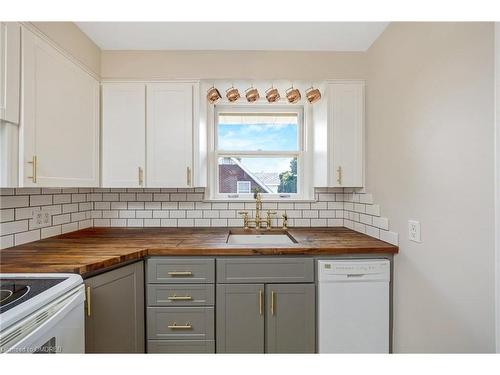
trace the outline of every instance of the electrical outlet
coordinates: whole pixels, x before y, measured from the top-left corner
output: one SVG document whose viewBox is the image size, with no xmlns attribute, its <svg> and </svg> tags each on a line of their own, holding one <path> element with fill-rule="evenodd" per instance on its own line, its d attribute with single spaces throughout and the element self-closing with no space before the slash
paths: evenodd
<svg viewBox="0 0 500 375">
<path fill-rule="evenodd" d="M 409 220 L 408 223 L 408 232 L 409 240 L 420 243 L 421 241 L 421 233 L 420 222 L 415 220 Z"/>
<path fill-rule="evenodd" d="M 52 221 L 51 219 L 52 215 L 50 211 L 42 208 L 43 209 L 33 209 L 32 215 L 32 219 L 30 225 L 30 229 L 35 229 L 50 226 Z"/>
</svg>

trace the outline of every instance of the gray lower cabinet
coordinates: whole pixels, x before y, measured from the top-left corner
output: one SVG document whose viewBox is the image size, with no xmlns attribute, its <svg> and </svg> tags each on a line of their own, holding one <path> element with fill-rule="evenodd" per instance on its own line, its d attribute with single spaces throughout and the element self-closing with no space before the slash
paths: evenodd
<svg viewBox="0 0 500 375">
<path fill-rule="evenodd" d="M 217 310 L 216 323 L 216 347 L 218 353 L 315 353 L 315 284 L 218 284 L 216 291 L 216 304 Z"/>
<path fill-rule="evenodd" d="M 264 290 L 265 292 L 264 284 L 218 284 L 216 291 L 216 307 L 217 311 L 216 324 L 217 330 L 216 345 L 218 353 L 264 353 Z"/>
<path fill-rule="evenodd" d="M 266 311 L 266 353 L 315 353 L 315 284 L 268 284 L 266 287 L 266 302 L 269 307 Z"/>
<path fill-rule="evenodd" d="M 215 259 L 202 257 L 152 257 L 147 260 L 147 314 L 146 318 L 147 326 L 147 353 L 215 353 L 215 314 L 214 310 L 215 298 L 214 282 L 215 278 Z"/>
<path fill-rule="evenodd" d="M 145 349 L 144 324 L 144 274 L 143 261 L 115 269 L 85 280 L 87 295 L 87 307 L 85 323 L 85 353 L 144 353 Z"/>
</svg>

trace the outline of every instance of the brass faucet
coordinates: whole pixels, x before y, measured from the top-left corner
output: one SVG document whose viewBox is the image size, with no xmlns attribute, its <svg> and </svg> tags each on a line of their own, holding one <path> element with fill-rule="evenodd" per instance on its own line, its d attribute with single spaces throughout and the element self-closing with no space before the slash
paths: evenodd
<svg viewBox="0 0 500 375">
<path fill-rule="evenodd" d="M 261 218 L 262 200 L 260 192 L 255 192 L 254 196 L 256 200 L 256 204 L 255 219 L 249 219 L 248 215 L 248 211 L 237 212 L 241 215 L 243 215 L 244 225 L 244 229 L 249 229 L 250 223 L 254 223 L 256 229 L 260 229 L 263 223 L 266 225 L 266 229 L 271 229 L 272 225 L 272 220 L 271 215 L 277 214 L 275 212 L 271 212 L 269 209 L 266 214 L 266 218 L 264 219 Z"/>
</svg>

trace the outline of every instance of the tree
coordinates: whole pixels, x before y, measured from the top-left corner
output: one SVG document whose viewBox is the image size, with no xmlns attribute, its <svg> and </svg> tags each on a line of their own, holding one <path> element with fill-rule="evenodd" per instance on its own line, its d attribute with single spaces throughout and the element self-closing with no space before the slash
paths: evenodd
<svg viewBox="0 0 500 375">
<path fill-rule="evenodd" d="M 290 163 L 290 170 L 283 172 L 279 174 L 280 184 L 278 188 L 278 193 L 297 193 L 297 158 L 293 158 Z"/>
</svg>

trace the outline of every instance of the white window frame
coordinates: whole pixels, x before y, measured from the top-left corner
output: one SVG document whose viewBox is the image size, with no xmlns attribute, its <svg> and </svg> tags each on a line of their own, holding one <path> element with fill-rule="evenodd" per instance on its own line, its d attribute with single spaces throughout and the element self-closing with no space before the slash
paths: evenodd
<svg viewBox="0 0 500 375">
<path fill-rule="evenodd" d="M 247 188 L 249 189 L 245 188 L 245 190 L 249 190 L 247 191 L 251 192 L 251 181 L 237 181 L 237 193 L 240 194 L 241 194 L 240 189 L 240 184 L 244 184 L 249 187 Z"/>
<path fill-rule="evenodd" d="M 226 156 L 257 157 L 292 157 L 297 156 L 297 193 L 266 193 L 262 195 L 264 201 L 309 201 L 313 200 L 312 178 L 310 161 L 311 157 L 309 143 L 311 138 L 310 131 L 308 110 L 302 105 L 251 104 L 223 104 L 209 106 L 208 117 L 208 152 L 208 187 L 206 193 L 206 200 L 225 201 L 254 201 L 253 193 L 245 194 L 238 193 L 234 194 L 226 193 L 219 193 L 218 188 L 219 175 L 218 158 Z M 217 134 L 218 114 L 226 112 L 259 113 L 296 113 L 298 121 L 298 151 L 240 151 L 226 150 L 222 151 L 217 149 Z"/>
</svg>

